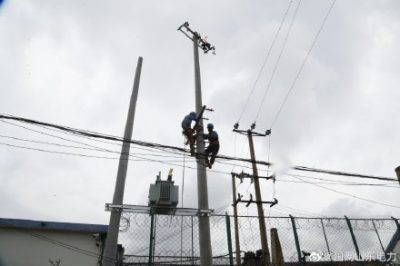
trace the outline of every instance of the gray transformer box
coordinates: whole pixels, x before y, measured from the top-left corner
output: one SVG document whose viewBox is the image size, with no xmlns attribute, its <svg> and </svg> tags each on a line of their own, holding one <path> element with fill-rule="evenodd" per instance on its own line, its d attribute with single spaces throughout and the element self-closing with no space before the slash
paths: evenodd
<svg viewBox="0 0 400 266">
<path fill-rule="evenodd" d="M 174 182 L 171 180 L 161 180 L 157 179 L 155 184 L 150 184 L 149 197 L 149 201 L 148 205 L 152 207 L 170 207 L 175 208 L 178 204 L 178 202 L 179 186 L 174 185 Z"/>
</svg>

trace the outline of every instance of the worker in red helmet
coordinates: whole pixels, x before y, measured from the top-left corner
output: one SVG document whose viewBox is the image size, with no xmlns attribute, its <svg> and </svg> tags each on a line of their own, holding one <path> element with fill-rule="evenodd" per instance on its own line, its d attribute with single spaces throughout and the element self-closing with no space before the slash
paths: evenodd
<svg viewBox="0 0 400 266">
<path fill-rule="evenodd" d="M 218 135 L 216 131 L 214 131 L 214 126 L 212 123 L 208 123 L 207 128 L 208 132 L 209 133 L 204 135 L 204 138 L 209 140 L 209 144 L 205 151 L 206 159 L 205 157 L 206 163 L 206 165 L 211 169 L 215 161 L 215 159 L 219 151 L 220 146 L 219 143 L 219 139 Z M 210 153 L 211 155 L 210 160 L 209 157 Z"/>
</svg>

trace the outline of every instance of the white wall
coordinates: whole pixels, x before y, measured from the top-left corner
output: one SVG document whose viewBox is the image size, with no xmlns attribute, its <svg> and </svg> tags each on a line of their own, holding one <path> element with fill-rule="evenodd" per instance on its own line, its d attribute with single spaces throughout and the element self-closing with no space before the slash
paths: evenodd
<svg viewBox="0 0 400 266">
<path fill-rule="evenodd" d="M 90 233 L 83 233 L 55 231 L 19 229 L 18 230 L 7 228 L 0 228 L 0 266 L 46 266 L 50 265 L 49 260 L 61 259 L 61 266 L 94 266 L 98 265 L 98 258 L 101 251 L 100 247 L 96 247 L 96 241 Z M 58 241 L 98 255 L 90 255 L 84 254 L 71 250 L 45 240 L 39 239 L 31 234 L 39 234 L 50 239 Z"/>
</svg>

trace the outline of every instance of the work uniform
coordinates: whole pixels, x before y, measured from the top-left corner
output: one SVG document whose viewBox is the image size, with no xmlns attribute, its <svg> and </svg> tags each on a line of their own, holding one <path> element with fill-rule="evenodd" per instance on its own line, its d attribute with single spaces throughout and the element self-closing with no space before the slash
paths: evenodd
<svg viewBox="0 0 400 266">
<path fill-rule="evenodd" d="M 219 142 L 219 140 L 217 132 L 213 130 L 204 136 L 204 138 L 209 140 L 209 144 L 205 151 L 206 157 L 206 163 L 209 165 L 210 169 L 215 160 L 216 156 L 218 153 L 220 147 Z M 211 153 L 211 157 L 209 162 L 208 158 Z"/>
<path fill-rule="evenodd" d="M 187 143 L 185 143 L 190 145 L 191 153 L 195 152 L 194 151 L 194 145 L 193 130 L 191 127 L 192 120 L 193 122 L 196 119 L 189 115 L 186 115 L 183 120 L 181 124 L 183 131 L 182 133 L 186 136 L 187 140 Z"/>
</svg>

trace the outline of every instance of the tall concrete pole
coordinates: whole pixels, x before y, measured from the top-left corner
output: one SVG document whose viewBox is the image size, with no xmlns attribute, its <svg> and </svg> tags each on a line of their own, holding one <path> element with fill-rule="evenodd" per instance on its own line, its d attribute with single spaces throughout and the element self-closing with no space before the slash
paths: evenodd
<svg viewBox="0 0 400 266">
<path fill-rule="evenodd" d="M 199 216 L 199 234 L 200 256 L 200 265 L 205 266 L 212 266 L 212 255 L 209 216 Z M 198 194 L 198 209 L 205 210 L 209 209 L 208 200 L 208 194 L 207 179 L 205 163 L 205 159 L 202 155 L 197 158 L 197 172 Z M 195 90 L 195 102 L 197 115 L 201 112 L 203 106 L 202 101 L 200 69 L 198 47 L 198 40 L 199 36 L 196 32 L 193 37 L 194 53 Z M 197 127 L 197 154 L 204 154 L 205 146 L 203 135 L 203 123 L 200 118 L 198 129 Z"/>
<path fill-rule="evenodd" d="M 399 183 L 400 185 L 400 166 L 398 166 L 395 170 Z"/>
<path fill-rule="evenodd" d="M 104 266 L 114 266 L 115 264 L 116 253 L 121 214 L 121 210 L 112 208 L 111 212 L 104 252 L 103 263 Z M 125 183 L 127 172 L 130 147 L 130 142 L 123 142 L 118 168 L 117 176 L 112 205 L 122 205 L 124 193 Z M 134 82 L 133 89 L 130 100 L 130 102 L 124 135 L 124 140 L 131 140 L 134 121 L 136 104 L 137 100 L 143 58 L 139 57 L 138 59 Z"/>
<path fill-rule="evenodd" d="M 270 256 L 268 246 L 265 221 L 264 213 L 262 205 L 262 200 L 258 176 L 258 170 L 257 170 L 255 154 L 254 147 L 252 132 L 251 130 L 248 130 L 248 135 L 250 150 L 250 152 L 252 163 L 255 190 L 257 205 L 260 232 L 261 236 L 261 243 L 263 255 L 262 257 L 263 265 L 270 265 Z"/>
<path fill-rule="evenodd" d="M 237 266 L 241 266 L 241 262 L 240 243 L 239 234 L 238 221 L 238 217 L 236 199 L 236 183 L 234 174 L 232 174 L 232 189 L 233 199 L 234 215 L 235 235 L 235 239 L 236 259 L 236 264 Z"/>
</svg>

